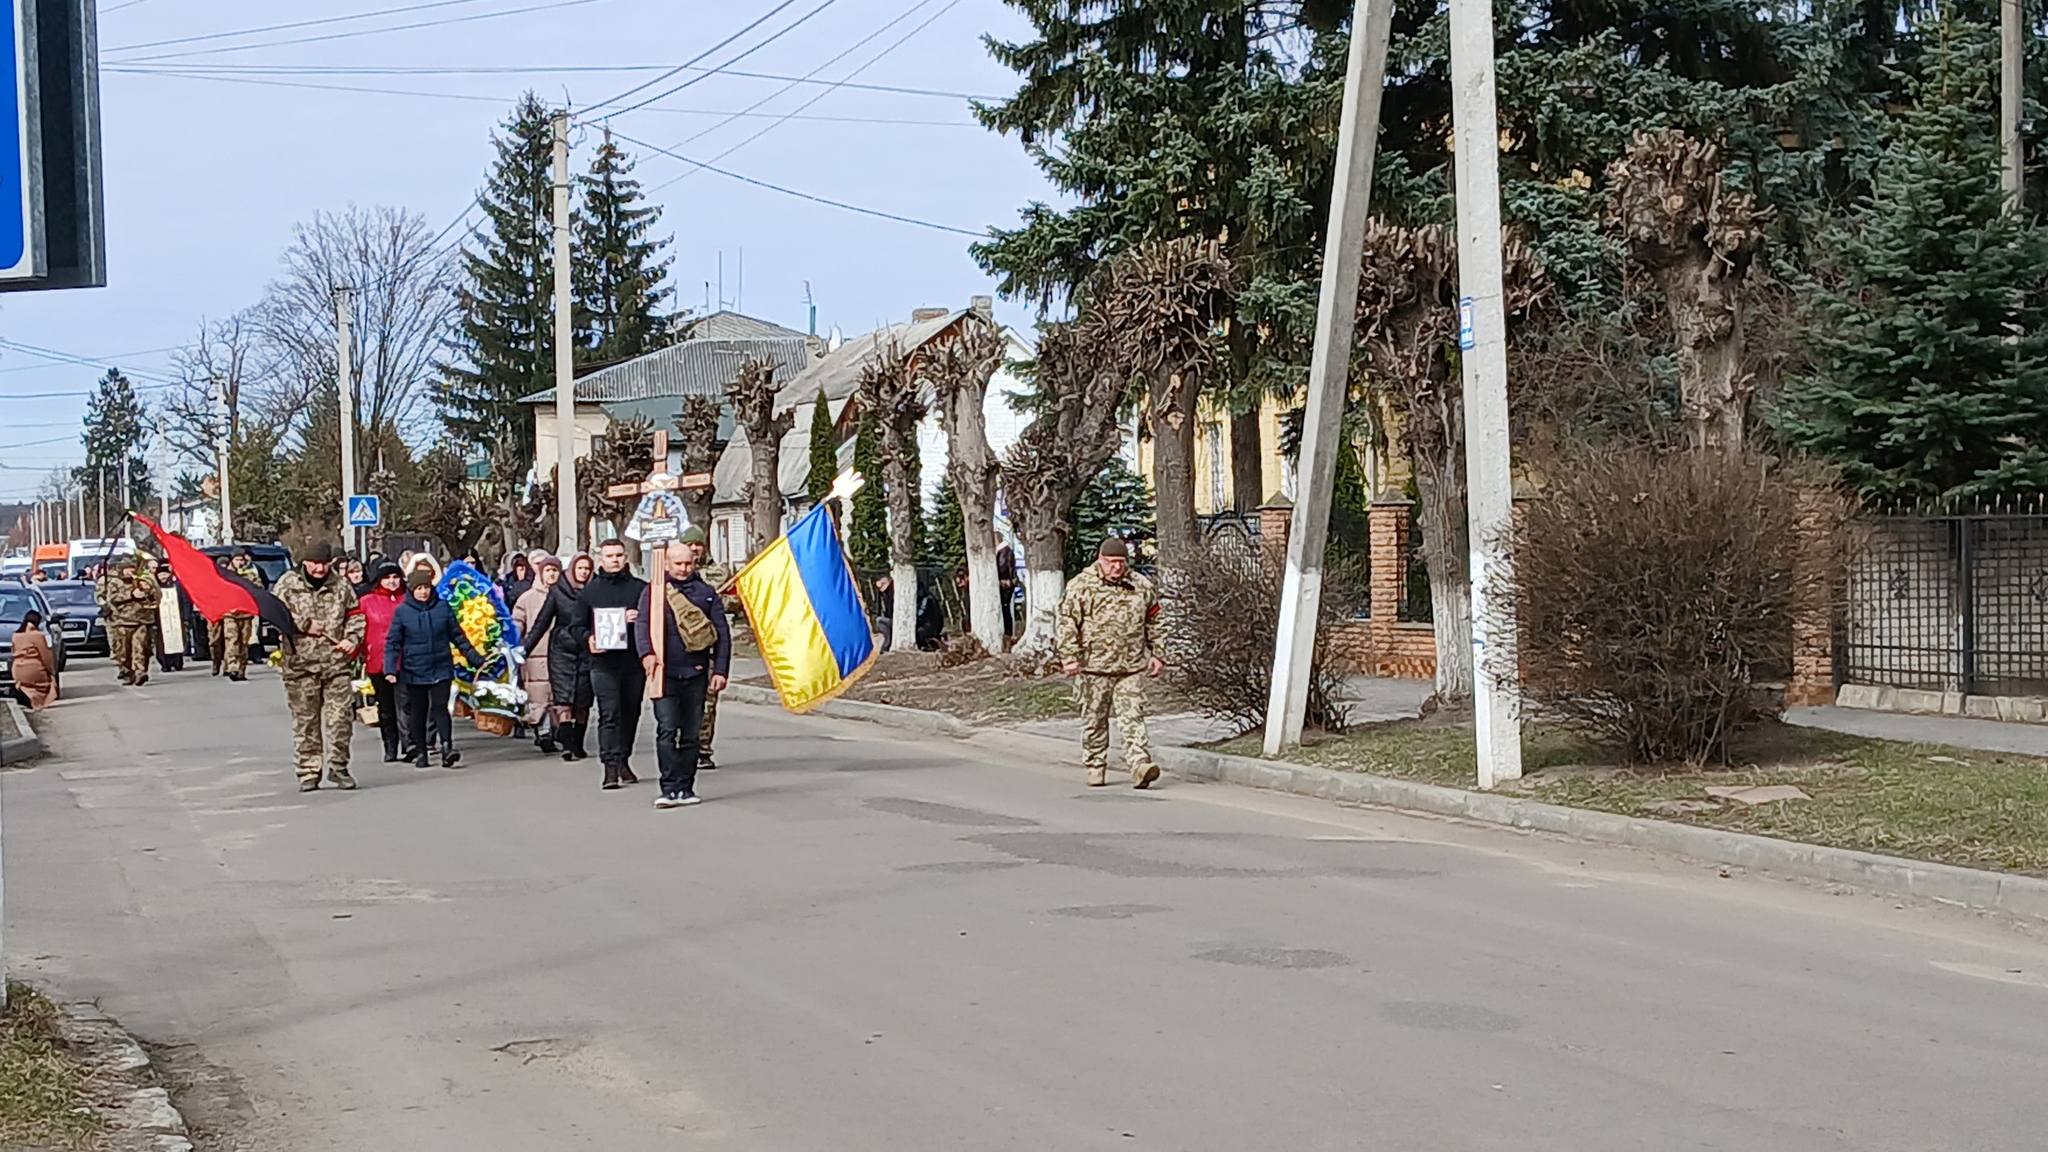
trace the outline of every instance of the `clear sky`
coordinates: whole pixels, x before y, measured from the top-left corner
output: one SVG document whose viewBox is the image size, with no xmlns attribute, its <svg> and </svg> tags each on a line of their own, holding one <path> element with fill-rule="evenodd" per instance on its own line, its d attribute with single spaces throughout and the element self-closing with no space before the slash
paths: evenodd
<svg viewBox="0 0 2048 1152">
<path fill-rule="evenodd" d="M 147 387 L 204 317 L 221 317 L 256 301 L 296 221 L 352 203 L 406 206 L 439 231 L 470 204 L 492 155 L 488 136 L 523 90 L 590 109 L 703 53 L 767 14 L 766 22 L 701 61 L 747 73 L 994 97 L 1014 90 L 1012 75 L 988 58 L 981 35 L 1019 36 L 1022 21 L 996 0 L 519 0 L 99 0 L 110 287 L 104 289 L 0 296 L 0 338 L 120 366 Z M 691 80 L 690 85 L 610 121 L 617 132 L 747 177 L 843 203 L 969 231 L 1011 221 L 1024 203 L 1053 196 L 1016 141 L 982 131 L 961 99 L 688 71 L 605 107 L 616 111 Z M 679 303 L 701 311 L 724 256 L 725 302 L 796 329 L 806 326 L 805 281 L 817 300 L 820 329 L 857 333 L 923 306 L 959 305 L 993 288 L 965 252 L 970 236 L 855 213 L 751 185 L 628 144 L 672 234 Z M 76 433 L 97 367 L 60 364 L 0 346 L 0 499 L 28 496 L 50 467 L 80 459 Z M 387 15 L 206 39 L 187 39 L 381 11 Z M 601 129 L 583 127 L 575 164 L 585 163 Z M 1003 307 L 1006 321 L 1028 320 L 1026 309 Z"/>
</svg>

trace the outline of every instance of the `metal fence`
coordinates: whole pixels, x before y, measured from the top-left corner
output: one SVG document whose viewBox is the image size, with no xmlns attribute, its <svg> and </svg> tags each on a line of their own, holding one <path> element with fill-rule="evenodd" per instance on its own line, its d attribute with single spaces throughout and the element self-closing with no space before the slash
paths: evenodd
<svg viewBox="0 0 2048 1152">
<path fill-rule="evenodd" d="M 1837 634 L 1837 676 L 1847 682 L 1984 695 L 2048 695 L 2048 516 L 2038 506 L 2030 510 L 1999 509 L 1883 515 L 1868 520 L 1849 568 L 1843 625 Z"/>
</svg>

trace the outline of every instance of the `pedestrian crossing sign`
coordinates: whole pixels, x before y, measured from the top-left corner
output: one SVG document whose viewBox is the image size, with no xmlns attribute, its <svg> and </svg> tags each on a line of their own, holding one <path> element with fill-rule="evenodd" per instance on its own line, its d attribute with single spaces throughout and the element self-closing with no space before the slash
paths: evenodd
<svg viewBox="0 0 2048 1152">
<path fill-rule="evenodd" d="M 348 527 L 353 528 L 377 527 L 381 521 L 381 497 L 374 495 L 359 495 L 351 498 L 348 504 Z"/>
</svg>

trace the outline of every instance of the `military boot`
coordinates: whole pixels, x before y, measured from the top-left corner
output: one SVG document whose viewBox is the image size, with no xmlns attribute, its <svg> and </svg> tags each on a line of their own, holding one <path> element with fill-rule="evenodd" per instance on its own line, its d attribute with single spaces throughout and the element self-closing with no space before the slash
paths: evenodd
<svg viewBox="0 0 2048 1152">
<path fill-rule="evenodd" d="M 344 768 L 331 768 L 328 773 L 328 780 L 338 788 L 344 790 L 353 790 L 357 789 L 357 783 L 350 772 Z"/>
<path fill-rule="evenodd" d="M 1087 768 L 1087 784 L 1091 787 L 1100 787 L 1107 785 L 1107 767 L 1097 766 Z"/>
</svg>

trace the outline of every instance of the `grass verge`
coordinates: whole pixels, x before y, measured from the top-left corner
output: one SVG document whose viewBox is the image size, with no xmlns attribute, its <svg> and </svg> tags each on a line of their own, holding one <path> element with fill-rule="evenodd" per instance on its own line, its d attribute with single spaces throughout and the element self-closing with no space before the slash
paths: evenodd
<svg viewBox="0 0 2048 1152">
<path fill-rule="evenodd" d="M 1749 736 L 1734 751 L 1732 768 L 1632 768 L 1619 765 L 1610 750 L 1571 732 L 1532 726 L 1524 736 L 1525 779 L 1513 791 L 1540 801 L 1962 866 L 2037 875 L 2048 874 L 2048 759 L 1888 741 L 1775 724 Z M 1457 787 L 1473 787 L 1477 761 L 1470 727 L 1423 721 L 1378 725 L 1305 745 L 1285 757 L 1292 762 Z M 1707 786 L 1796 785 L 1813 798 L 1749 806 L 1707 797 Z M 1258 757 L 1259 741 L 1249 737 L 1217 745 L 1218 752 Z"/>
<path fill-rule="evenodd" d="M 8 1008 L 0 1020 L 0 1147 L 88 1148 L 103 1126 L 102 1118 L 89 1106 L 85 1093 L 86 1077 L 60 1037 L 57 1006 L 31 988 L 11 981 L 7 986 Z"/>
</svg>

